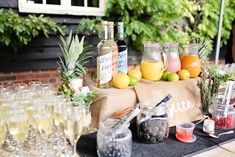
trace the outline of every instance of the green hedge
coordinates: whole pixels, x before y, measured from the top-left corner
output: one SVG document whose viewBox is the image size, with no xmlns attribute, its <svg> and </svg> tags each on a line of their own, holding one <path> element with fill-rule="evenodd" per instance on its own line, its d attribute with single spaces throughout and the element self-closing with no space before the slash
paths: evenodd
<svg viewBox="0 0 235 157">
<path fill-rule="evenodd" d="M 175 41 L 183 44 L 192 41 L 192 38 L 202 38 L 200 39 L 208 38 L 210 42 L 210 49 L 212 49 L 213 39 L 217 36 L 220 7 L 220 0 L 137 0 L 107 0 L 106 7 L 106 18 L 114 19 L 119 21 L 123 21 L 125 25 L 125 35 L 130 41 L 133 47 L 138 50 L 142 50 L 144 41 L 151 40 L 162 42 L 167 41 Z M 235 0 L 225 0 L 224 11 L 224 15 L 222 35 L 222 45 L 226 44 L 231 32 L 232 22 L 235 18 Z M 89 21 L 89 19 L 84 19 L 78 26 L 78 31 L 80 33 L 85 31 L 90 31 L 94 28 L 97 33 L 97 26 L 95 28 L 96 20 Z M 89 30 L 84 30 L 89 27 Z M 83 27 L 85 29 L 79 29 Z"/>
<path fill-rule="evenodd" d="M 45 17 L 42 15 L 38 16 L 32 15 L 28 15 L 28 17 L 24 18 L 20 16 L 16 13 L 14 12 L 10 9 L 7 11 L 0 9 L 0 43 L 3 45 L 8 46 L 14 50 L 16 52 L 23 46 L 27 45 L 32 39 L 36 37 L 41 33 L 46 37 L 50 36 L 49 35 L 49 32 L 57 32 L 60 34 L 64 34 L 63 31 L 63 27 L 50 19 L 49 17 Z"/>
</svg>

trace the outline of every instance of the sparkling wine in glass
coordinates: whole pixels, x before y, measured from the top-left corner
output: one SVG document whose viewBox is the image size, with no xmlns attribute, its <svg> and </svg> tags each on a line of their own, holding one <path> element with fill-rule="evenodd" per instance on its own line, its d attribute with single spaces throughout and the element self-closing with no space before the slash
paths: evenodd
<svg viewBox="0 0 235 157">
<path fill-rule="evenodd" d="M 65 125 L 64 132 L 69 141 L 73 147 L 74 148 L 73 152 L 73 156 L 77 156 L 76 149 L 76 143 L 77 141 L 80 137 L 82 133 L 83 129 L 83 118 L 84 114 L 83 113 L 85 108 L 83 107 L 85 106 L 67 106 L 67 110 L 65 120 Z"/>
<path fill-rule="evenodd" d="M 44 112 L 42 111 L 41 113 L 37 113 L 34 117 L 35 120 L 37 124 L 37 126 L 40 131 L 44 131 L 46 135 L 49 135 L 52 130 L 53 118 L 53 116 L 49 113 Z"/>
<path fill-rule="evenodd" d="M 26 114 L 19 113 L 15 112 L 17 113 L 13 113 L 13 115 L 11 115 L 9 123 L 9 130 L 10 132 L 13 136 L 19 143 L 23 143 L 27 135 L 27 131 L 29 126 L 29 124 Z"/>
<path fill-rule="evenodd" d="M 2 144 L 5 138 L 6 132 L 6 126 L 4 121 L 2 120 L 0 120 L 0 146 Z"/>
</svg>

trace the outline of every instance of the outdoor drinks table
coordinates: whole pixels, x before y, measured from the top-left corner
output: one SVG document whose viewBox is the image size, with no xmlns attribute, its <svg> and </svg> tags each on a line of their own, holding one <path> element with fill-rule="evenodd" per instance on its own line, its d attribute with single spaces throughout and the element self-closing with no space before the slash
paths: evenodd
<svg viewBox="0 0 235 157">
<path fill-rule="evenodd" d="M 198 139 L 193 143 L 185 143 L 178 141 L 175 137 L 175 127 L 171 127 L 169 137 L 166 141 L 158 144 L 148 144 L 142 143 L 137 139 L 136 134 L 136 130 L 134 125 L 131 125 L 132 134 L 133 138 L 132 151 L 132 157 L 175 157 L 190 156 L 194 156 L 201 157 L 200 153 L 205 154 L 206 157 L 208 155 L 207 151 L 213 152 L 216 155 L 212 157 L 235 157 L 235 147 L 230 145 L 226 147 L 220 144 L 230 142 L 235 140 L 235 134 L 226 135 L 222 136 L 218 139 L 207 136 L 206 134 L 202 132 L 202 123 L 195 128 L 194 133 Z M 81 137 L 77 144 L 77 149 L 81 157 L 97 157 L 96 146 L 96 132 L 91 134 L 85 135 Z M 217 154 L 222 152 L 224 154 Z M 223 130 L 219 130 L 220 132 Z"/>
<path fill-rule="evenodd" d="M 197 86 L 197 79 L 189 79 L 191 80 L 179 81 L 175 82 L 159 81 L 155 82 L 151 81 L 141 80 L 134 88 L 130 87 L 126 89 L 118 89 L 114 88 L 104 89 L 99 89 L 99 93 L 97 97 L 93 101 L 91 105 L 92 122 L 91 126 L 97 128 L 99 125 L 99 123 L 108 117 L 112 116 L 114 113 L 136 105 L 138 101 L 145 102 L 152 104 L 154 104 L 150 102 L 160 102 L 162 98 L 166 96 L 169 92 L 172 96 L 172 98 L 167 105 L 169 105 L 170 110 L 173 115 L 174 119 L 172 118 L 169 125 L 173 126 L 177 124 L 177 122 L 182 121 L 186 122 L 198 120 L 202 118 L 200 107 L 200 92 Z M 92 89 L 96 88 L 94 81 L 87 76 L 84 76 L 84 84 L 88 86 Z"/>
</svg>

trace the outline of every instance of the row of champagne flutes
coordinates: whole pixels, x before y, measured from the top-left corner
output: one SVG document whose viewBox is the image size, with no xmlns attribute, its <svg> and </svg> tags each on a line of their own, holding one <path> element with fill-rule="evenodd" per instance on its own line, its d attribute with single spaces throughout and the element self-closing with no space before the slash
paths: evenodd
<svg viewBox="0 0 235 157">
<path fill-rule="evenodd" d="M 51 85 L 40 83 L 42 82 L 35 81 L 28 84 L 20 83 L 9 86 L 1 86 L 0 89 L 0 143 L 3 149 L 9 150 L 8 148 L 9 142 L 6 146 L 6 139 L 8 135 L 12 135 L 14 140 L 17 142 L 17 149 L 11 149 L 10 151 L 17 153 L 22 153 L 22 151 L 29 143 L 31 148 L 28 152 L 33 151 L 30 153 L 41 154 L 38 156 L 55 156 L 48 154 L 55 153 L 52 148 L 56 145 L 60 147 L 61 154 L 69 154 L 69 150 L 67 144 L 67 138 L 71 145 L 75 145 L 75 141 L 79 138 L 82 133 L 84 127 L 88 127 L 91 119 L 89 109 L 89 105 L 83 104 L 77 104 L 71 101 L 62 95 L 60 95 L 55 91 Z M 71 149 L 70 153 L 74 151 L 76 149 Z M 55 141 L 65 141 L 59 143 Z"/>
</svg>

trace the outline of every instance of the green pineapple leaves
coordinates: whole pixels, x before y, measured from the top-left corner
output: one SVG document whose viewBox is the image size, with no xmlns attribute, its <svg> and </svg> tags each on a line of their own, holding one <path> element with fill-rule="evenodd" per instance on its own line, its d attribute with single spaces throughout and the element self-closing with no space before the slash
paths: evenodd
<svg viewBox="0 0 235 157">
<path fill-rule="evenodd" d="M 59 44 L 60 47 L 62 51 L 62 57 L 59 57 L 59 61 L 58 63 L 59 67 L 58 69 L 60 73 L 61 77 L 62 80 L 66 83 L 67 83 L 72 79 L 81 76 L 85 71 L 84 64 L 87 63 L 88 59 L 90 58 L 90 54 L 88 53 L 89 49 L 89 46 L 84 46 L 84 36 L 79 42 L 79 39 L 77 35 L 72 36 L 72 30 L 67 38 L 60 36 L 61 44 Z"/>
</svg>

